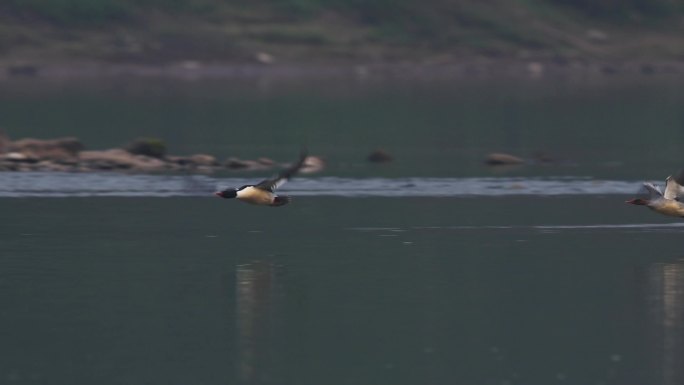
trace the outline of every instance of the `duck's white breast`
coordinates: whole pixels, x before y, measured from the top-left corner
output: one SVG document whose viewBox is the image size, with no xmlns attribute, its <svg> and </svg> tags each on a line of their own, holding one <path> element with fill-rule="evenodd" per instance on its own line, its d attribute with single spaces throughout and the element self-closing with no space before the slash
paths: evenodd
<svg viewBox="0 0 684 385">
<path fill-rule="evenodd" d="M 684 204 L 674 200 L 666 199 L 660 199 L 652 207 L 654 210 L 662 214 L 671 216 L 680 217 L 684 217 Z"/>
<path fill-rule="evenodd" d="M 260 205 L 268 205 L 272 204 L 274 196 L 271 192 L 255 188 L 250 186 L 243 189 L 237 192 L 237 199 L 248 203 Z"/>
</svg>

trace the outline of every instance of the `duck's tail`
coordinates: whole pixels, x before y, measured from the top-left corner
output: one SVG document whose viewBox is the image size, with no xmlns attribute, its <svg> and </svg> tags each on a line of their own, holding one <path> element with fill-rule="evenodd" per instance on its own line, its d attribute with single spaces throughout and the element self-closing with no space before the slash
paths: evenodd
<svg viewBox="0 0 684 385">
<path fill-rule="evenodd" d="M 291 200 L 292 200 L 290 196 L 276 196 L 274 199 L 272 204 L 270 205 L 274 207 L 281 206 L 285 205 L 291 202 Z"/>
</svg>

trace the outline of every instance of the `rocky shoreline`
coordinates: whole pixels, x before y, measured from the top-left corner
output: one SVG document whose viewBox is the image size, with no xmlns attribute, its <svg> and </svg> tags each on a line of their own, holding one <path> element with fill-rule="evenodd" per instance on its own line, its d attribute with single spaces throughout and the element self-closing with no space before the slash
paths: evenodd
<svg viewBox="0 0 684 385">
<path fill-rule="evenodd" d="M 135 140 L 123 148 L 115 148 L 103 150 L 86 150 L 80 139 L 69 137 L 46 140 L 29 138 L 12 141 L 0 133 L 0 171 L 12 171 L 101 172 L 109 171 L 154 173 L 159 172 L 211 173 L 223 170 L 239 170 L 243 171 L 266 170 L 273 168 L 286 166 L 267 158 L 259 158 L 255 160 L 248 160 L 232 157 L 222 160 L 208 154 L 197 154 L 186 156 L 166 155 L 166 148 L 162 141 L 152 138 L 141 138 Z M 309 155 L 301 172 L 312 173 L 324 169 L 324 163 L 321 158 Z"/>
</svg>

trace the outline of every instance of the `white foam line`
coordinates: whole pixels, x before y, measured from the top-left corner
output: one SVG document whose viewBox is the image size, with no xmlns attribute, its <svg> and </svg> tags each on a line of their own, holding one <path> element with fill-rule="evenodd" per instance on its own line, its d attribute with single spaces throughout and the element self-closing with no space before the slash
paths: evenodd
<svg viewBox="0 0 684 385">
<path fill-rule="evenodd" d="M 585 225 L 553 225 L 533 226 L 533 228 L 542 229 L 597 229 L 630 228 L 679 228 L 684 227 L 684 223 L 641 223 L 637 224 L 607 224 Z"/>
<path fill-rule="evenodd" d="M 298 178 L 284 186 L 282 192 L 295 196 L 380 197 L 416 197 L 543 196 L 584 195 L 610 195 L 635 194 L 641 187 L 641 181 L 596 180 L 584 177 L 529 177 L 525 178 L 503 177 L 429 178 L 355 178 L 322 177 L 318 178 Z M 67 196 L 142 196 L 157 197 L 180 196 L 210 196 L 217 189 L 253 183 L 260 178 L 215 178 L 204 176 L 107 174 L 103 173 L 94 174 L 90 173 L 0 172 L 0 197 L 17 197 L 40 196 L 46 197 Z"/>
<path fill-rule="evenodd" d="M 551 230 L 563 230 L 586 229 L 618 229 L 622 228 L 629 229 L 654 228 L 684 228 L 684 223 L 639 223 L 635 224 L 604 224 L 582 225 L 542 225 L 522 226 L 484 225 L 480 226 L 474 225 L 452 226 L 435 226 L 413 227 L 414 230 L 438 230 L 442 229 L 463 230 L 476 230 L 480 229 L 487 230 L 526 229 Z"/>
<path fill-rule="evenodd" d="M 359 231 L 402 231 L 401 229 L 392 227 L 351 227 L 353 228 L 348 228 L 348 230 Z"/>
</svg>

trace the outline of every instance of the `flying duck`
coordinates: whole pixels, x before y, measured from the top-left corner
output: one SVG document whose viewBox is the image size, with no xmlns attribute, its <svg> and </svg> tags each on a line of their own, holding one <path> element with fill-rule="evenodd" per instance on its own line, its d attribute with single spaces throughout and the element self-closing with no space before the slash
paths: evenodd
<svg viewBox="0 0 684 385">
<path fill-rule="evenodd" d="M 272 178 L 264 180 L 255 185 L 245 185 L 238 188 L 229 188 L 215 193 L 216 196 L 227 199 L 236 198 L 241 201 L 255 205 L 270 206 L 274 207 L 281 206 L 288 204 L 292 199 L 288 196 L 280 196 L 275 194 L 275 190 L 281 186 L 297 173 L 303 166 L 307 157 L 306 151 L 302 151 L 299 160 L 294 164 L 276 176 Z"/>
<path fill-rule="evenodd" d="M 645 199 L 637 198 L 626 201 L 626 203 L 637 205 L 644 205 L 653 210 L 664 215 L 679 217 L 684 217 L 684 203 L 680 202 L 680 197 L 684 196 L 684 187 L 679 184 L 672 176 L 668 176 L 666 180 L 664 193 L 656 186 L 651 183 L 643 183 L 644 187 L 649 191 L 649 198 Z"/>
</svg>

